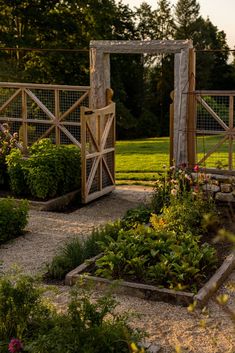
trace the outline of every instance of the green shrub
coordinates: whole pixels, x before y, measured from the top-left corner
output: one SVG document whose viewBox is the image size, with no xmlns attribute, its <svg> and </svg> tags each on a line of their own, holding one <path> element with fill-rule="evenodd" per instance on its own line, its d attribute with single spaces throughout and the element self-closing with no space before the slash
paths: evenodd
<svg viewBox="0 0 235 353">
<path fill-rule="evenodd" d="M 28 208 L 28 203 L 26 200 L 22 201 L 18 205 L 13 199 L 7 198 L 9 199 L 1 199 L 0 202 L 0 244 L 22 234 L 23 230 L 27 224 Z"/>
<path fill-rule="evenodd" d="M 103 277 L 111 279 L 122 279 L 137 280 L 141 282 L 177 289 L 187 289 L 196 290 L 208 274 L 214 267 L 216 263 L 215 249 L 207 244 L 200 244 L 200 237 L 196 237 L 191 233 L 178 233 L 165 230 L 158 231 L 146 226 L 141 225 L 136 228 L 127 231 L 120 229 L 117 241 L 111 241 L 108 245 L 103 243 L 103 249 L 104 255 L 96 261 L 97 269 L 96 274 Z"/>
<path fill-rule="evenodd" d="M 18 196 L 29 194 L 36 198 L 43 199 L 49 198 L 61 195 L 74 190 L 81 188 L 81 169 L 80 150 L 74 146 L 59 146 L 53 145 L 51 141 L 47 139 L 43 139 L 32 146 L 29 151 L 29 156 L 27 159 L 22 156 L 19 151 L 13 151 L 7 158 L 8 171 L 10 179 L 10 185 L 13 192 Z"/>
<path fill-rule="evenodd" d="M 106 225 L 93 230 L 90 236 L 89 236 L 83 241 L 79 238 L 75 238 L 71 240 L 61 248 L 58 254 L 53 258 L 51 263 L 47 267 L 47 274 L 50 278 L 61 279 L 71 270 L 78 266 L 85 261 L 85 260 L 97 255 L 101 252 L 100 242 L 107 244 L 111 239 L 116 239 L 119 231 L 121 227 L 120 222 L 115 222 L 106 224 Z"/>
<path fill-rule="evenodd" d="M 8 186 L 9 181 L 8 178 L 6 161 L 6 157 L 10 154 L 11 150 L 14 148 L 17 141 L 18 136 L 15 132 L 12 136 L 10 133 L 10 129 L 8 125 L 9 124 L 3 123 L 4 132 L 0 130 L 0 186 L 4 186 L 4 187 Z"/>
<path fill-rule="evenodd" d="M 90 301 L 90 293 L 83 293 L 74 290 L 71 299 L 68 305 L 68 312 L 64 313 L 60 313 L 56 312 L 52 305 L 46 302 L 42 295 L 45 290 L 40 287 L 40 283 L 28 276 L 24 276 L 17 274 L 9 276 L 4 276 L 0 278 L 0 334 L 1 340 L 0 344 L 2 353 L 9 353 L 8 346 L 12 338 L 19 341 L 22 346 L 24 352 L 31 353 L 56 353 L 60 352 L 75 353 L 129 353 L 130 344 L 140 339 L 140 335 L 134 330 L 129 327 L 127 323 L 127 318 L 114 313 L 114 309 L 116 304 L 110 296 L 104 296 L 98 299 L 95 303 Z"/>
</svg>

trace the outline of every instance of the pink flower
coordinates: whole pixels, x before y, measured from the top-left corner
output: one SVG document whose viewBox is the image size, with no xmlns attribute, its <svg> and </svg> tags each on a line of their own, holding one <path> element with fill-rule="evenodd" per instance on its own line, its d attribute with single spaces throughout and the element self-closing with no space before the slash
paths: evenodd
<svg viewBox="0 0 235 353">
<path fill-rule="evenodd" d="M 199 172 L 199 167 L 200 166 L 196 165 L 194 167 L 194 172 L 197 172 L 195 173 Z"/>
<path fill-rule="evenodd" d="M 20 340 L 16 338 L 12 338 L 8 346 L 8 349 L 10 353 L 17 353 L 21 351 L 22 351 L 23 347 L 23 346 Z"/>
</svg>

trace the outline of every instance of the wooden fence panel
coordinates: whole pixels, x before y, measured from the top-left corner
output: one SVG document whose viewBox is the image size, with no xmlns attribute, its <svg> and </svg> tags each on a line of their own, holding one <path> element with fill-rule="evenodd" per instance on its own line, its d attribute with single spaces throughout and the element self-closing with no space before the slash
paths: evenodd
<svg viewBox="0 0 235 353">
<path fill-rule="evenodd" d="M 11 133 L 18 132 L 24 150 L 33 143 L 45 137 L 50 137 L 55 144 L 74 144 L 81 148 L 81 132 L 80 111 L 81 105 L 89 106 L 90 87 L 83 86 L 48 85 L 20 83 L 0 83 L 0 127 L 2 131 L 2 123 L 8 123 Z"/>
<path fill-rule="evenodd" d="M 235 101 L 235 91 L 198 91 L 194 92 L 197 103 L 196 119 L 197 151 L 197 164 L 208 171 L 228 173 L 231 174 L 235 173 L 235 146 L 234 142 L 235 136 L 235 117 L 234 113 Z"/>
<path fill-rule="evenodd" d="M 106 107 L 101 109 L 93 110 L 83 107 L 81 110 L 81 134 L 82 138 L 81 142 L 82 168 L 83 173 L 82 178 L 82 199 L 83 203 L 89 202 L 112 191 L 115 187 L 115 103 L 111 103 Z"/>
</svg>

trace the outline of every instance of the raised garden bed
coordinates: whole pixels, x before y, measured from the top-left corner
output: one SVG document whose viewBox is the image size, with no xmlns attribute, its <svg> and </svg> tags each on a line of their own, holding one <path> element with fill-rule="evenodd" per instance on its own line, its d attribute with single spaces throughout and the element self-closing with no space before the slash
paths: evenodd
<svg viewBox="0 0 235 353">
<path fill-rule="evenodd" d="M 68 273 L 65 278 L 65 285 L 74 285 L 78 280 L 82 280 L 85 283 L 94 283 L 97 290 L 101 290 L 112 285 L 116 292 L 118 293 L 132 296 L 150 300 L 169 302 L 173 304 L 186 306 L 196 300 L 199 306 L 204 306 L 209 299 L 217 290 L 235 268 L 235 253 L 233 252 L 227 256 L 222 264 L 212 276 L 196 294 L 182 291 L 177 291 L 169 289 L 159 288 L 152 285 L 149 285 L 124 281 L 118 281 L 118 285 L 114 285 L 115 281 L 89 275 L 94 270 L 96 260 L 102 256 L 102 254 L 95 256 Z"/>
<path fill-rule="evenodd" d="M 80 190 L 76 190 L 60 196 L 44 201 L 40 200 L 28 200 L 30 210 L 31 209 L 32 209 L 40 211 L 65 211 L 76 201 L 80 199 L 80 195 L 81 191 Z M 12 195 L 8 193 L 4 193 L 4 197 L 0 196 L 0 200 L 5 198 L 10 196 Z M 15 198 L 13 197 L 16 202 L 18 203 L 22 202 L 23 199 Z"/>
</svg>

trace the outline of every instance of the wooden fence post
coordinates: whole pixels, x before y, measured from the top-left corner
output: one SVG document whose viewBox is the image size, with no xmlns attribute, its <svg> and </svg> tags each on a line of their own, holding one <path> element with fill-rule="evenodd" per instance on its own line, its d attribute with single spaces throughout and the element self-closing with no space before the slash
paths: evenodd
<svg viewBox="0 0 235 353">
<path fill-rule="evenodd" d="M 187 141 L 188 163 L 188 167 L 192 169 L 195 165 L 196 161 L 196 121 L 195 122 L 196 116 L 196 104 L 194 92 L 195 90 L 195 72 L 196 60 L 195 51 L 192 47 L 189 50 L 189 79 L 188 102 L 188 108 L 187 131 Z"/>
<path fill-rule="evenodd" d="M 22 88 L 22 105 L 21 109 L 22 113 L 22 130 L 23 146 L 23 150 L 24 154 L 27 154 L 28 140 L 28 134 L 27 117 L 27 95 L 24 88 Z"/>
<path fill-rule="evenodd" d="M 174 162 L 174 155 L 173 157 L 174 151 L 174 91 L 171 91 L 170 96 L 171 100 L 172 98 L 172 103 L 170 105 L 170 166 L 173 166 Z"/>
</svg>

